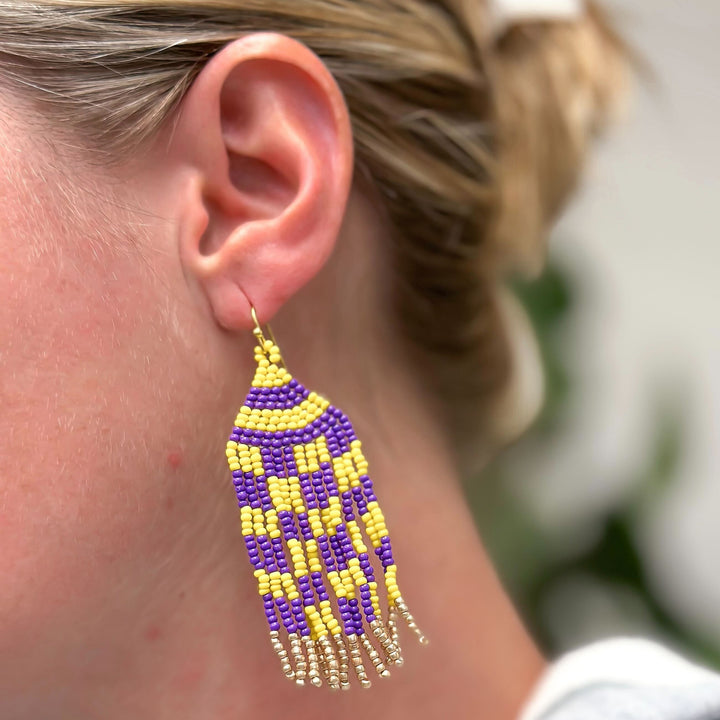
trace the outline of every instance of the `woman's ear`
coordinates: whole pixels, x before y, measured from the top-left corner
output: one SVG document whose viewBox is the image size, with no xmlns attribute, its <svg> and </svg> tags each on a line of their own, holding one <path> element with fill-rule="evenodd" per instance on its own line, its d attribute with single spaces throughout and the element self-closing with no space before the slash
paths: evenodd
<svg viewBox="0 0 720 720">
<path fill-rule="evenodd" d="M 303 44 L 287 36 L 270 32 L 249 34 L 234 41 L 213 55 L 191 85 L 178 109 L 168 151 L 185 171 L 178 206 L 180 254 L 185 270 L 192 272 L 205 292 L 218 324 L 230 330 L 252 327 L 249 300 L 255 306 L 260 322 L 267 322 L 289 297 L 316 275 L 333 250 L 347 204 L 353 172 L 353 148 L 351 124 L 342 92 L 321 59 Z"/>
</svg>

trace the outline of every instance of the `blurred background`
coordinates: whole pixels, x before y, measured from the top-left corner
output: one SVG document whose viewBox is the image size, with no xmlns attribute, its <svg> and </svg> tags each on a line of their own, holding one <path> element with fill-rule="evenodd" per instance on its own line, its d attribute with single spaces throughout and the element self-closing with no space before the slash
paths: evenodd
<svg viewBox="0 0 720 720">
<path fill-rule="evenodd" d="M 501 575 L 535 636 L 551 656 L 609 634 L 643 634 L 720 669 L 720 223 L 716 204 L 720 198 L 720 42 L 720 2 L 712 0 L 604 0 L 625 36 L 652 68 L 655 80 L 637 79 L 627 118 L 596 148 L 583 187 L 553 234 L 547 272 L 537 281 L 516 286 L 540 339 L 547 387 L 543 411 L 531 430 L 467 488 L 479 527 Z"/>
</svg>

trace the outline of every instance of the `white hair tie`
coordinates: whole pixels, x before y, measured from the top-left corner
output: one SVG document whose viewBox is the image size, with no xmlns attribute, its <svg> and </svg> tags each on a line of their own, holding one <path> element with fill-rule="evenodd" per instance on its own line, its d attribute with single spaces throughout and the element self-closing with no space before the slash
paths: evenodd
<svg viewBox="0 0 720 720">
<path fill-rule="evenodd" d="M 522 22 L 531 21 L 576 20 L 582 15 L 584 8 L 584 0 L 490 0 L 489 5 L 493 26 L 493 33 L 496 37 L 501 34 L 511 25 Z"/>
</svg>

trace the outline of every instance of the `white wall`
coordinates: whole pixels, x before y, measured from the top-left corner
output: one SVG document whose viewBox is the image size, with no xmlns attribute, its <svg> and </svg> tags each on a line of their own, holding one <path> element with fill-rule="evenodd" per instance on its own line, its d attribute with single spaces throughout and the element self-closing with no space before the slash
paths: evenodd
<svg viewBox="0 0 720 720">
<path fill-rule="evenodd" d="M 556 230 L 551 254 L 576 269 L 582 290 L 574 326 L 567 333 L 574 355 L 572 366 L 581 372 L 574 389 L 572 425 L 562 438 L 525 469 L 526 488 L 540 517 L 551 526 L 574 521 L 592 507 L 609 504 L 622 493 L 649 453 L 657 392 L 677 390 L 687 406 L 687 444 L 678 487 L 647 521 L 644 535 L 654 580 L 661 592 L 692 628 L 720 639 L 720 342 L 720 0 L 614 0 L 605 4 L 613 9 L 627 38 L 646 56 L 657 76 L 657 84 L 638 87 L 629 122 L 612 132 L 595 156 L 583 190 Z"/>
</svg>

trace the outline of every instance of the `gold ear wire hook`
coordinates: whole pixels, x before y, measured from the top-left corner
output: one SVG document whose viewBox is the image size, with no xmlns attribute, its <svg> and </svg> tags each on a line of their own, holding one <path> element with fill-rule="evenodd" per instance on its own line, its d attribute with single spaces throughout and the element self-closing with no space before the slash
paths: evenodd
<svg viewBox="0 0 720 720">
<path fill-rule="evenodd" d="M 256 326 L 253 330 L 253 332 L 260 344 L 261 350 L 265 352 L 264 344 L 265 340 L 260 324 L 257 317 L 256 311 L 253 305 L 251 303 L 250 307 L 251 311 L 251 315 Z"/>
<path fill-rule="evenodd" d="M 250 307 L 252 317 L 256 327 L 253 330 L 254 335 L 258 338 L 259 343 L 262 350 L 265 355 L 269 356 L 269 353 L 265 349 L 264 344 L 266 339 L 264 335 L 258 319 L 255 309 L 251 302 Z M 275 346 L 278 347 L 278 355 L 280 355 L 280 359 L 279 364 L 286 369 L 286 367 L 278 346 L 269 324 L 266 323 L 268 333 L 270 339 Z"/>
</svg>

